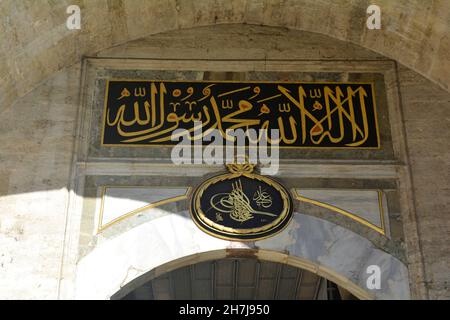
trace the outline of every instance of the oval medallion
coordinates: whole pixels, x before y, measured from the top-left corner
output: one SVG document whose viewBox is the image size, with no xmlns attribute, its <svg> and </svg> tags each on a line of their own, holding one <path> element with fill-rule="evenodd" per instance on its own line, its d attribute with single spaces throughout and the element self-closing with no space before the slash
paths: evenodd
<svg viewBox="0 0 450 320">
<path fill-rule="evenodd" d="M 241 165 L 233 164 L 227 166 L 230 173 L 218 175 L 203 182 L 194 193 L 191 200 L 191 214 L 195 222 L 201 229 L 209 234 L 223 239 L 234 240 L 257 240 L 271 236 L 279 232 L 286 227 L 292 215 L 292 200 L 289 193 L 281 184 L 270 178 L 253 173 L 254 165 L 248 164 Z"/>
</svg>

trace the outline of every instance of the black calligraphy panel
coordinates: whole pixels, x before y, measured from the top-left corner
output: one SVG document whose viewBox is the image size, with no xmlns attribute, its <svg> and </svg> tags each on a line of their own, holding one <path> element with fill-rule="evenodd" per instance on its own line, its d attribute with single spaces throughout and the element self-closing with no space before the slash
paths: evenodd
<svg viewBox="0 0 450 320">
<path fill-rule="evenodd" d="M 272 179 L 252 173 L 245 173 L 240 175 L 232 174 L 225 174 L 210 179 L 203 183 L 195 192 L 191 201 L 191 214 L 196 224 L 207 233 L 226 239 L 255 240 L 265 238 L 277 233 L 286 227 L 292 215 L 292 200 L 288 191 L 277 182 Z"/>
<path fill-rule="evenodd" d="M 198 139 L 216 129 L 224 137 L 228 137 L 227 129 L 255 129 L 259 139 L 264 138 L 271 144 L 277 144 L 281 147 L 300 148 L 380 148 L 373 83 L 313 83 L 291 82 L 231 82 L 209 81 L 188 82 L 168 81 L 115 81 L 108 81 L 103 122 L 102 146 L 170 146 L 178 143 L 178 139 L 173 139 L 175 130 L 184 128 L 186 134 Z M 272 128 L 278 130 L 278 137 L 271 133 Z"/>
</svg>

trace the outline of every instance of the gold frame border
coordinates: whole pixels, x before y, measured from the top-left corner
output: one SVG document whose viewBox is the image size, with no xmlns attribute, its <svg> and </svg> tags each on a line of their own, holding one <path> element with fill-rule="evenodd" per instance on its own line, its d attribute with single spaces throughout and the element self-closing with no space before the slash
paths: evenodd
<svg viewBox="0 0 450 320">
<path fill-rule="evenodd" d="M 108 188 L 146 188 L 148 189 L 156 187 L 140 186 L 102 186 L 100 210 L 98 224 L 96 234 L 98 235 L 106 229 L 117 223 L 133 216 L 143 211 L 161 206 L 166 204 L 188 199 L 190 194 L 192 190 L 192 187 L 186 187 L 186 191 L 184 195 L 164 199 L 154 202 L 150 203 L 140 208 L 133 210 L 122 215 L 103 225 L 102 223 L 104 210 L 105 198 L 105 193 Z M 165 186 L 160 187 L 165 189 L 174 188 L 184 188 L 171 186 L 169 187 Z"/>
<path fill-rule="evenodd" d="M 314 150 L 381 150 L 380 129 L 379 130 L 377 107 L 375 93 L 375 82 L 338 82 L 332 81 L 328 82 L 300 81 L 293 81 L 289 82 L 285 81 L 244 81 L 222 80 L 218 81 L 208 80 L 167 80 L 143 79 L 111 78 L 113 79 L 106 79 L 106 85 L 103 110 L 102 121 L 103 121 L 100 126 L 102 128 L 100 145 L 101 147 L 124 148 L 143 148 L 174 147 L 174 145 L 163 144 L 153 145 L 149 145 L 141 144 L 143 145 L 104 144 L 104 137 L 106 122 L 107 99 L 109 92 L 109 82 L 116 82 L 124 81 L 129 82 L 154 82 L 158 81 L 163 82 L 179 83 L 183 82 L 202 83 L 255 83 L 253 84 L 262 83 L 276 83 L 299 84 L 363 84 L 371 86 L 372 96 L 372 100 L 374 107 L 374 112 L 375 124 L 377 135 L 377 147 L 316 147 L 310 146 L 306 147 L 286 146 L 278 146 L 279 149 L 288 149 L 295 150 L 299 149 Z"/>
<path fill-rule="evenodd" d="M 189 210 L 192 219 L 199 229 L 211 236 L 225 240 L 241 242 L 247 242 L 256 241 L 272 237 L 281 232 L 288 226 L 294 214 L 292 198 L 289 191 L 285 188 L 277 181 L 257 174 L 249 173 L 224 173 L 208 179 L 199 185 L 191 195 L 190 200 L 190 206 Z M 203 211 L 198 208 L 201 194 L 205 188 L 214 183 L 219 181 L 236 178 L 241 176 L 245 176 L 251 179 L 263 181 L 274 187 L 282 195 L 285 210 L 274 222 L 261 228 L 245 229 L 245 232 L 235 230 L 235 229 L 218 225 L 204 216 Z M 260 237 L 254 237 L 250 239 L 240 239 L 232 237 L 232 235 L 256 235 L 265 233 L 285 222 L 285 225 L 280 229 L 273 233 Z M 204 225 L 206 225 L 221 232 L 229 235 L 218 234 L 206 229 Z M 198 214 L 193 212 L 194 208 Z"/>
<path fill-rule="evenodd" d="M 343 209 L 333 205 L 299 195 L 295 187 L 291 189 L 292 193 L 294 194 L 294 198 L 298 201 L 309 203 L 336 212 L 345 216 L 376 231 L 386 237 L 386 230 L 385 225 L 383 203 L 382 199 L 383 197 L 383 191 L 378 189 L 373 191 L 377 191 L 378 197 L 378 201 L 381 227 L 376 225 L 369 221 L 355 214 Z M 332 190 L 337 190 L 336 188 Z M 351 190 L 350 188 L 346 190 Z"/>
</svg>

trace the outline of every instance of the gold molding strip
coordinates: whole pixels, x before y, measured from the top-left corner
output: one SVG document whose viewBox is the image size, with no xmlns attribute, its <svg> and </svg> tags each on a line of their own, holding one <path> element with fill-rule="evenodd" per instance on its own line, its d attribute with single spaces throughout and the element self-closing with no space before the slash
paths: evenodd
<svg viewBox="0 0 450 320">
<path fill-rule="evenodd" d="M 321 207 L 325 208 L 343 215 L 374 230 L 384 236 L 386 236 L 383 205 L 382 200 L 383 195 L 381 190 L 377 190 L 378 196 L 378 201 L 380 217 L 381 227 L 376 225 L 365 219 L 355 214 L 330 204 L 322 202 L 302 196 L 298 194 L 296 189 L 293 187 L 292 192 L 296 200 L 312 204 Z"/>
<path fill-rule="evenodd" d="M 150 203 L 147 205 L 124 214 L 113 220 L 104 225 L 102 224 L 103 220 L 104 205 L 105 199 L 105 193 L 108 188 L 114 188 L 114 187 L 103 186 L 102 189 L 101 200 L 101 204 L 99 217 L 97 230 L 96 234 L 99 234 L 106 229 L 115 224 L 126 219 L 146 210 L 158 207 L 166 204 L 188 199 L 190 192 L 191 194 L 192 187 L 187 187 L 186 191 L 184 195 L 164 199 L 154 202 Z M 115 188 L 140 188 L 137 186 L 116 186 Z M 182 187 L 176 187 L 181 189 Z"/>
</svg>

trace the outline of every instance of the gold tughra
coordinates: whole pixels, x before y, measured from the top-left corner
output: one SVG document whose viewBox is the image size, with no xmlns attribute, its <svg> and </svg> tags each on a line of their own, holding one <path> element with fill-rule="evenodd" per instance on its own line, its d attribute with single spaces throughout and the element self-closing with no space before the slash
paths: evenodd
<svg viewBox="0 0 450 320">
<path fill-rule="evenodd" d="M 210 203 L 211 207 L 220 212 L 225 213 L 229 213 L 231 219 L 240 222 L 244 222 L 248 220 L 253 219 L 253 215 L 257 214 L 275 217 L 277 215 L 270 213 L 256 210 L 252 207 L 251 202 L 247 195 L 243 192 L 241 180 L 237 180 L 239 181 L 232 183 L 232 191 L 229 193 L 223 193 L 217 194 L 211 198 Z M 216 205 L 220 203 L 225 210 Z M 259 186 L 259 187 L 261 191 L 261 186 Z M 270 198 L 270 194 L 268 197 Z"/>
<path fill-rule="evenodd" d="M 292 202 L 289 192 L 281 185 L 273 179 L 254 173 L 255 165 L 247 162 L 230 164 L 226 166 L 229 172 L 208 179 L 199 186 L 192 195 L 190 211 L 194 222 L 204 231 L 220 238 L 248 240 L 261 239 L 277 233 L 286 227 L 292 215 Z"/>
</svg>

